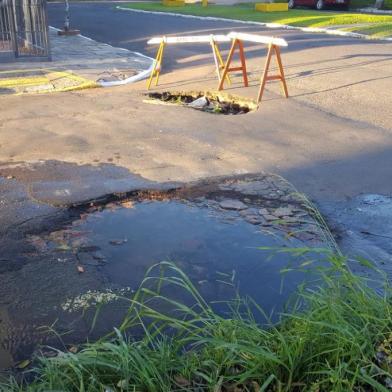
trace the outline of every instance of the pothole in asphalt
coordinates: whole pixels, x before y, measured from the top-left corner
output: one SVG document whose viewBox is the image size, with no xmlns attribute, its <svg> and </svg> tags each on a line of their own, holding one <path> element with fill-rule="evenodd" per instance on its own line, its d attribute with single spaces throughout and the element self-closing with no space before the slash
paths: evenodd
<svg viewBox="0 0 392 392">
<path fill-rule="evenodd" d="M 228 115 L 233 115 L 246 114 L 257 108 L 257 106 L 253 101 L 242 98 L 236 97 L 230 95 L 216 94 L 208 92 L 203 93 L 201 92 L 180 92 L 182 93 L 174 92 L 152 92 L 146 95 L 150 98 L 146 102 L 152 102 L 156 101 L 161 103 L 170 104 L 175 104 L 184 106 L 209 113 Z"/>
<path fill-rule="evenodd" d="M 232 300 L 239 289 L 241 296 L 250 296 L 268 313 L 280 311 L 299 283 L 305 279 L 303 272 L 295 271 L 303 259 L 292 258 L 289 253 L 274 254 L 272 248 L 297 248 L 326 246 L 318 223 L 312 218 L 302 200 L 285 181 L 273 176 L 257 176 L 207 181 L 167 191 L 140 191 L 127 198 L 104 204 L 93 203 L 88 207 L 71 210 L 72 219 L 62 226 L 54 228 L 44 233 L 28 235 L 27 239 L 32 249 L 24 255 L 31 259 L 21 270 L 2 273 L 0 320 L 0 351 L 10 365 L 29 356 L 39 344 L 59 345 L 59 341 L 41 330 L 42 325 L 52 326 L 62 337 L 62 344 L 75 344 L 88 338 L 92 340 L 112 331 L 121 321 L 129 304 L 127 300 L 139 286 L 148 268 L 161 261 L 172 261 L 184 271 L 208 301 Z M 282 271 L 294 270 L 282 282 Z M 318 255 L 310 253 L 305 256 L 307 262 Z M 99 317 L 91 330 L 98 305 Z"/>
</svg>

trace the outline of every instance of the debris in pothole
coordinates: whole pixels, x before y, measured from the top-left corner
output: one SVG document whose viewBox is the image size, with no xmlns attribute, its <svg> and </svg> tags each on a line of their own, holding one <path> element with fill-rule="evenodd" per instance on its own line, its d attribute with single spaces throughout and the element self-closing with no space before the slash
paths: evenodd
<svg viewBox="0 0 392 392">
<path fill-rule="evenodd" d="M 202 109 L 206 107 L 210 104 L 210 102 L 207 97 L 203 96 L 197 99 L 196 99 L 187 105 L 190 107 L 197 109 Z"/>
<path fill-rule="evenodd" d="M 123 296 L 133 291 L 130 287 L 126 287 L 118 290 L 108 289 L 104 290 L 106 291 L 89 290 L 85 293 L 73 298 L 68 299 L 63 303 L 60 306 L 63 311 L 69 312 L 73 312 L 85 309 L 100 304 L 105 304 L 110 302 L 119 300 Z"/>
<path fill-rule="evenodd" d="M 77 271 L 80 273 L 84 273 L 85 271 L 84 267 L 80 265 L 77 266 Z"/>
<path fill-rule="evenodd" d="M 177 93 L 165 92 L 161 93 L 157 92 L 148 93 L 148 97 L 153 100 L 157 100 L 166 103 L 177 104 L 186 106 L 195 109 L 211 113 L 230 115 L 245 114 L 255 109 L 256 105 L 252 101 L 231 96 L 223 96 L 211 93 Z"/>
</svg>

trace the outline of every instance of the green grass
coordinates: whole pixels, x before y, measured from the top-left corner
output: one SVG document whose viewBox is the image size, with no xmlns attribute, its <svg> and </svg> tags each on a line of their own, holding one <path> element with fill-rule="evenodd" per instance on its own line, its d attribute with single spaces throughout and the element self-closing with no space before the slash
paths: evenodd
<svg viewBox="0 0 392 392">
<path fill-rule="evenodd" d="M 386 392 L 385 381 L 391 374 L 391 365 L 376 362 L 377 347 L 385 340 L 383 353 L 390 354 L 390 334 L 392 327 L 390 288 L 386 285 L 382 295 L 369 288 L 368 282 L 351 273 L 344 257 L 328 254 L 328 265 L 319 268 L 320 281 L 309 287 L 300 287 L 295 301 L 291 302 L 288 313 L 282 315 L 278 323 L 261 328 L 253 316 L 264 313 L 251 301 L 237 300 L 227 304 L 231 311 L 226 318 L 216 314 L 185 275 L 171 263 L 161 263 L 149 270 L 145 279 L 131 302 L 128 314 L 113 336 L 105 338 L 98 342 L 84 345 L 77 354 L 60 352 L 54 358 L 41 358 L 39 366 L 34 371 L 37 379 L 27 386 L 12 380 L 0 386 L 0 391 L 15 392 L 20 391 L 113 392 L 132 391 L 145 392 L 193 391 L 206 392 L 284 391 L 301 392 L 362 392 L 373 391 Z M 126 333 L 136 328 L 143 331 L 139 339 L 133 340 Z M 176 290 L 176 298 L 165 295 L 169 286 Z M 178 300 L 181 293 L 189 299 L 186 303 Z M 362 264 L 371 266 L 366 260 L 359 260 Z"/>
<path fill-rule="evenodd" d="M 303 27 L 314 27 L 345 26 L 369 24 L 370 26 L 369 35 L 373 34 L 371 28 L 377 28 L 377 32 L 373 35 L 382 36 L 390 35 L 392 27 L 392 16 L 388 15 L 368 15 L 355 13 L 339 12 L 327 12 L 304 9 L 296 9 L 285 12 L 276 12 L 264 13 L 254 11 L 254 3 L 241 4 L 233 6 L 213 5 L 204 8 L 197 4 L 190 4 L 183 7 L 166 7 L 159 3 L 136 2 L 124 5 L 124 7 L 141 10 L 165 12 L 174 12 L 187 15 L 220 17 L 230 19 L 234 19 L 267 23 L 277 23 Z"/>
<path fill-rule="evenodd" d="M 365 34 L 369 35 L 373 37 L 388 37 L 392 36 L 392 25 L 390 24 L 375 24 L 377 25 L 373 25 L 366 27 L 360 26 L 362 27 L 354 27 L 346 28 L 343 30 Z"/>
</svg>

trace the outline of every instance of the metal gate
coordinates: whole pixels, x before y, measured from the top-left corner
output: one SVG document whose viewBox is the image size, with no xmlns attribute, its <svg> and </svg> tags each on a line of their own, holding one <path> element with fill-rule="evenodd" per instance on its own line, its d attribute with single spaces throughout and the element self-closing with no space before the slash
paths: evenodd
<svg viewBox="0 0 392 392">
<path fill-rule="evenodd" d="M 34 58 L 44 60 L 48 60 L 50 56 L 46 0 L 0 0 L 0 61 L 12 59 Z"/>
</svg>

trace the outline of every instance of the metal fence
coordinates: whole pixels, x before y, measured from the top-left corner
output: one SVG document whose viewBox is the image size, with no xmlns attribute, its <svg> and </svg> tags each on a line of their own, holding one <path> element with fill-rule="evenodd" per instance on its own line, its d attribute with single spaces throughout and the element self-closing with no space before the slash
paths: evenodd
<svg viewBox="0 0 392 392">
<path fill-rule="evenodd" d="M 50 55 L 50 51 L 48 33 L 47 13 L 46 0 L 0 0 L 0 60 L 10 58 L 16 58 L 21 59 L 26 58 L 49 59 Z"/>
</svg>

